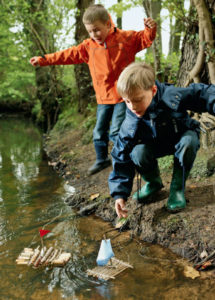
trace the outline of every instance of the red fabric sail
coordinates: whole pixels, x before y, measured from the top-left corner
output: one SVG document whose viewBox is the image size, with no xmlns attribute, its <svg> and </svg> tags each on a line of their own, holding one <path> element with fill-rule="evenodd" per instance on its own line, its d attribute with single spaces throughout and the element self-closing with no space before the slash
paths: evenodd
<svg viewBox="0 0 215 300">
<path fill-rule="evenodd" d="M 46 234 L 50 232 L 50 230 L 46 230 L 40 229 L 39 231 L 40 233 L 41 238 L 42 237 L 46 235 Z"/>
</svg>

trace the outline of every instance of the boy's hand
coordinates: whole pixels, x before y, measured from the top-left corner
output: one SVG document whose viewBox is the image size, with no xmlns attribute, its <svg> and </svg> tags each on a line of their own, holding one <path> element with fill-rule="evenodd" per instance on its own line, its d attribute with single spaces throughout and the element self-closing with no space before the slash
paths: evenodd
<svg viewBox="0 0 215 300">
<path fill-rule="evenodd" d="M 29 62 L 33 65 L 31 66 L 38 66 L 39 64 L 38 60 L 38 56 L 34 56 L 36 57 L 32 57 Z"/>
<path fill-rule="evenodd" d="M 127 211 L 125 207 L 125 200 L 121 198 L 120 198 L 116 200 L 115 203 L 115 209 L 117 214 L 119 218 L 123 218 L 121 217 L 127 218 Z"/>
<path fill-rule="evenodd" d="M 144 22 L 145 27 L 152 28 L 156 27 L 156 23 L 153 19 L 149 17 L 150 18 L 146 18 L 145 17 Z"/>
</svg>

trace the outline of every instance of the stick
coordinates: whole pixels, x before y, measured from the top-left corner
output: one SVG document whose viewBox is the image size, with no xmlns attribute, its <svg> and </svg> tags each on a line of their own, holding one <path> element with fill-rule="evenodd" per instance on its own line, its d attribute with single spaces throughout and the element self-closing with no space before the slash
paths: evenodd
<svg viewBox="0 0 215 300">
<path fill-rule="evenodd" d="M 37 249 L 35 249 L 34 253 L 28 264 L 29 265 L 33 264 L 37 258 L 39 256 L 40 252 L 39 248 L 37 246 Z"/>
<path fill-rule="evenodd" d="M 46 262 L 46 261 L 51 254 L 52 254 L 53 248 L 54 247 L 50 247 L 47 251 L 44 256 L 41 260 L 41 264 L 45 262 Z"/>
<path fill-rule="evenodd" d="M 193 265 L 194 267 L 202 265 L 203 263 L 207 261 L 215 255 L 215 249 L 213 252 L 204 259 L 201 261 L 197 263 L 196 263 Z"/>
</svg>

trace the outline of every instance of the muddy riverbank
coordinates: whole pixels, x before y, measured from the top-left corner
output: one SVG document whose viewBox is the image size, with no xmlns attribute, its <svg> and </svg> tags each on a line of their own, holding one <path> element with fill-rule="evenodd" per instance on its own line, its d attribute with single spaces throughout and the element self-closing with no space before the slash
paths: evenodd
<svg viewBox="0 0 215 300">
<path fill-rule="evenodd" d="M 207 150 L 200 149 L 194 167 L 187 182 L 186 194 L 187 204 L 187 208 L 182 212 L 175 214 L 170 214 L 166 211 L 165 207 L 168 197 L 171 178 L 172 166 L 162 169 L 161 174 L 165 188 L 154 198 L 154 202 L 150 204 L 140 205 L 130 199 L 127 204 L 129 211 L 129 223 L 127 228 L 131 235 L 140 237 L 142 241 L 158 244 L 170 249 L 175 253 L 189 260 L 194 264 L 202 260 L 204 257 L 203 252 L 206 256 L 211 254 L 215 249 L 214 228 L 215 230 L 215 175 L 213 167 L 207 162 L 214 156 L 214 147 Z M 76 209 L 80 215 L 87 215 L 94 214 L 115 225 L 117 221 L 117 218 L 114 207 L 114 200 L 110 198 L 107 182 L 111 167 L 99 173 L 92 176 L 87 176 L 87 169 L 95 161 L 95 154 L 92 143 L 85 145 L 82 142 L 82 131 L 76 129 L 62 132 L 53 132 L 49 135 L 44 137 L 44 147 L 49 158 L 50 163 L 60 176 L 62 176 L 68 184 L 74 187 L 76 191 L 75 195 L 67 199 L 67 204 Z M 133 187 L 133 192 L 137 191 L 135 181 Z"/>
</svg>

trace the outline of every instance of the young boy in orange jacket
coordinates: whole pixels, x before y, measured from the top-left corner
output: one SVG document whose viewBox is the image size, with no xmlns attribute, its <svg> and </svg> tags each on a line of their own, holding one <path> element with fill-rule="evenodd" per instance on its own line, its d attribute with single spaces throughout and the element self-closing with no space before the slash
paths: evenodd
<svg viewBox="0 0 215 300">
<path fill-rule="evenodd" d="M 71 48 L 42 56 L 35 56 L 30 59 L 30 63 L 34 66 L 62 65 L 87 63 L 89 67 L 92 79 L 98 105 L 97 110 L 97 119 L 95 127 L 93 131 L 93 138 L 96 154 L 96 162 L 89 168 L 88 173 L 90 175 L 94 174 L 109 166 L 111 163 L 108 157 L 108 143 L 110 139 L 114 143 L 117 137 L 121 124 L 124 119 L 126 106 L 123 100 L 117 91 L 117 80 L 120 74 L 125 67 L 135 60 L 136 53 L 148 47 L 150 47 L 156 35 L 156 24 L 154 20 L 150 18 L 144 20 L 145 29 L 138 32 L 132 30 L 128 31 L 122 30 L 115 27 L 107 10 L 100 4 L 88 6 L 83 16 L 83 22 L 90 37 L 78 45 Z"/>
</svg>

